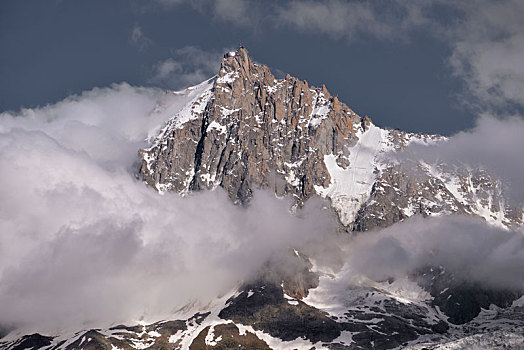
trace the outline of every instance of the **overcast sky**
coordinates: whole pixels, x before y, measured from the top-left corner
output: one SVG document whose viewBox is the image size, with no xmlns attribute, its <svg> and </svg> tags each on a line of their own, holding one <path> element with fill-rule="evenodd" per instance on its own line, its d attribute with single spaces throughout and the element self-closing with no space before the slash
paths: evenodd
<svg viewBox="0 0 524 350">
<path fill-rule="evenodd" d="M 215 75 L 223 50 L 236 47 L 240 41 L 247 47 L 255 61 L 266 64 L 279 73 L 289 73 L 316 85 L 324 84 L 359 114 L 371 116 L 376 124 L 405 130 L 449 134 L 472 127 L 479 111 L 490 109 L 501 115 L 520 111 L 523 105 L 524 71 L 523 1 L 479 1 L 473 2 L 432 0 L 420 1 L 357 2 L 336 0 L 317 1 L 177 0 L 99 0 L 83 1 L 61 0 L 2 0 L 0 4 L 0 111 L 39 106 L 60 101 L 70 94 L 125 81 L 133 85 L 178 89 Z"/>
</svg>

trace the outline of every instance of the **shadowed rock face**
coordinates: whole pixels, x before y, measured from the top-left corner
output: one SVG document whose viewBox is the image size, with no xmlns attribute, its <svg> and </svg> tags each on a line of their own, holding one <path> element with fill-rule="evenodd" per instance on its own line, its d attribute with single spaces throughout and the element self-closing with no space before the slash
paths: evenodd
<svg viewBox="0 0 524 350">
<path fill-rule="evenodd" d="M 327 314 L 300 301 L 290 304 L 284 296 L 281 287 L 268 283 L 261 283 L 246 286 L 245 291 L 235 298 L 228 300 L 228 306 L 221 311 L 219 316 L 224 319 L 229 319 L 241 324 L 253 326 L 254 330 L 261 330 L 275 337 L 286 341 L 290 341 L 300 337 L 304 337 L 314 343 L 319 341 L 328 342 L 340 336 L 341 325 L 327 316 Z"/>
<path fill-rule="evenodd" d="M 440 267 L 429 267 L 419 270 L 414 277 L 423 288 L 430 292 L 433 298 L 432 303 L 433 306 L 438 306 L 443 313 L 448 316 L 448 322 L 455 324 L 464 324 L 471 321 L 478 316 L 482 309 L 489 309 L 491 304 L 501 308 L 507 308 L 511 306 L 514 300 L 518 299 L 523 295 L 523 291 L 507 289 L 490 289 L 477 283 L 455 279 L 454 275 Z"/>
<path fill-rule="evenodd" d="M 54 337 L 43 336 L 37 333 L 34 334 L 24 336 L 9 349 L 14 350 L 37 349 L 50 345 Z"/>
<path fill-rule="evenodd" d="M 221 311 L 198 313 L 185 320 L 163 321 L 147 325 L 128 326 L 124 325 L 75 333 L 69 339 L 62 337 L 56 338 L 33 334 L 8 342 L 0 342 L 0 349 L 18 350 L 27 349 L 67 350 L 72 349 L 188 349 L 271 349 L 273 341 L 277 340 L 278 348 L 290 348 L 305 349 L 318 348 L 341 349 L 384 349 L 403 348 L 423 335 L 423 341 L 431 340 L 432 344 L 483 332 L 513 330 L 505 334 L 512 337 L 512 344 L 521 344 L 524 339 L 521 332 L 524 326 L 524 307 L 501 309 L 490 315 L 487 323 L 476 319 L 462 325 L 453 325 L 451 333 L 449 324 L 427 303 L 407 303 L 398 300 L 380 287 L 352 286 L 345 291 L 344 309 L 336 316 L 328 313 L 286 294 L 283 287 L 267 281 L 257 281 L 245 285 L 221 306 Z M 502 335 L 487 340 L 503 345 Z M 278 343 L 282 341 L 298 341 L 300 343 Z M 431 276 L 445 276 L 435 269 L 436 273 Z M 469 348 L 481 343 L 471 342 Z M 520 349 L 509 345 L 508 349 Z M 426 275 L 432 281 L 436 280 Z"/>
<path fill-rule="evenodd" d="M 319 342 L 330 348 L 346 348 L 343 344 L 335 341 L 344 332 L 351 332 L 353 343 L 350 349 L 391 349 L 416 339 L 421 335 L 431 335 L 438 337 L 447 332 L 449 326 L 443 321 L 429 319 L 427 308 L 420 306 L 403 304 L 391 298 L 377 299 L 376 303 L 365 305 L 364 300 L 380 293 L 372 288 L 355 288 L 353 292 L 362 296 L 362 305 L 358 301 L 348 304 L 348 309 L 343 317 L 333 317 L 297 299 L 284 295 L 281 287 L 270 283 L 260 281 L 244 287 L 242 293 L 228 300 L 226 307 L 219 313 L 219 317 L 240 324 L 252 326 L 255 330 L 259 330 L 285 341 L 289 341 L 299 338 L 307 339 L 314 344 Z"/>
</svg>

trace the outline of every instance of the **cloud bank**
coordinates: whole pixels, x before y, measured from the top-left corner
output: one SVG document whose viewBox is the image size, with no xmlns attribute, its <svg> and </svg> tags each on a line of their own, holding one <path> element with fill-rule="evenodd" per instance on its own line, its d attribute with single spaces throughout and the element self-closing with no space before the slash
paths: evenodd
<svg viewBox="0 0 524 350">
<path fill-rule="evenodd" d="M 432 145 L 412 144 L 405 149 L 399 156 L 400 159 L 421 159 L 430 164 L 442 163 L 462 167 L 466 166 L 472 169 L 485 169 L 490 174 L 501 180 L 505 187 L 505 196 L 520 206 L 524 205 L 524 162 L 519 161 L 522 157 L 522 150 L 524 150 L 524 119 L 521 115 L 503 118 L 496 118 L 486 112 L 477 119 L 475 127 L 471 130 L 459 132 L 451 137 L 445 142 Z"/>
<path fill-rule="evenodd" d="M 96 89 L 40 109 L 24 110 L 15 115 L 5 113 L 0 116 L 0 164 L 3 170 L 0 195 L 0 325 L 51 332 L 69 327 L 82 327 L 165 317 L 191 301 L 206 301 L 232 289 L 243 279 L 249 278 L 274 254 L 311 241 L 318 242 L 330 227 L 328 216 L 316 212 L 297 218 L 288 213 L 289 204 L 261 191 L 248 210 L 233 205 L 222 191 L 200 193 L 184 199 L 175 194 L 160 195 L 134 178 L 137 150 L 143 146 L 149 128 L 163 119 L 153 112 L 159 94 L 157 90 L 138 88 L 124 84 L 102 89 Z"/>
<path fill-rule="evenodd" d="M 420 268 L 433 267 L 442 267 L 453 274 L 457 280 L 480 284 L 485 287 L 495 289 L 524 290 L 524 235 L 518 231 L 508 231 L 488 226 L 482 219 L 455 215 L 453 216 L 426 218 L 416 216 L 378 232 L 372 232 L 359 236 L 348 243 L 345 248 L 349 279 L 356 276 L 365 276 L 378 282 L 390 278 L 402 278 L 415 272 Z"/>
<path fill-rule="evenodd" d="M 320 267 L 339 269 L 345 264 L 348 284 L 361 275 L 374 279 L 405 276 L 418 268 L 440 264 L 461 278 L 496 288 L 524 288 L 524 245 L 522 231 L 501 231 L 475 219 L 458 217 L 414 218 L 381 231 L 366 233 L 353 238 L 335 233 L 329 215 L 314 202 L 296 217 L 288 213 L 289 204 L 265 192 L 258 192 L 248 210 L 234 206 L 221 190 L 195 194 L 186 198 L 170 193 L 161 196 L 135 178 L 137 150 L 145 145 L 145 139 L 170 116 L 162 112 L 162 107 L 171 104 L 183 106 L 183 95 L 164 94 L 160 91 L 121 84 L 92 90 L 50 106 L 0 114 L 0 165 L 3 171 L 0 192 L 0 328 L 15 326 L 49 333 L 66 328 L 85 328 L 144 319 L 153 320 L 167 317 L 190 301 L 207 301 L 234 289 L 240 281 L 252 278 L 268 260 L 278 261 L 294 247 L 315 259 Z M 522 193 L 522 164 L 518 161 L 522 147 L 523 120 L 482 118 L 474 130 L 457 134 L 446 144 L 423 148 L 408 148 L 411 156 L 426 159 L 457 160 L 473 166 L 480 164 L 512 179 L 510 187 L 514 193 Z"/>
</svg>

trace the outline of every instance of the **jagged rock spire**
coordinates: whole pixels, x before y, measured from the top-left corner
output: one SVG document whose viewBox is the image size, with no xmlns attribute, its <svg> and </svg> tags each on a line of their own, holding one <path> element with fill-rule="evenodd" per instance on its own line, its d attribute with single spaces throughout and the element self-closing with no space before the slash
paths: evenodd
<svg viewBox="0 0 524 350">
<path fill-rule="evenodd" d="M 296 78 L 287 75 L 285 79 L 277 80 L 266 66 L 253 63 L 246 48 L 241 47 L 235 51 L 225 54 L 217 77 L 211 89 L 212 95 L 204 109 L 181 128 L 166 129 L 166 134 L 151 148 L 143 151 L 144 159 L 154 159 L 142 167 L 142 174 L 148 183 L 160 190 L 174 190 L 181 193 L 220 186 L 226 189 L 235 202 L 245 203 L 250 200 L 253 187 L 271 187 L 280 196 L 292 194 L 299 205 L 316 193 L 315 186 L 327 187 L 331 181 L 322 157 L 327 154 L 348 155 L 346 146 L 356 141 L 353 125 L 359 125 L 362 119 L 345 105 L 332 97 L 325 87 L 315 88 Z M 285 178 L 280 174 L 291 174 Z"/>
<path fill-rule="evenodd" d="M 229 52 L 225 54 L 221 64 L 220 70 L 218 75 L 219 77 L 223 76 L 228 73 L 234 72 L 238 72 L 241 76 L 247 76 L 254 70 L 254 65 L 250 57 L 247 49 L 243 47 L 239 47 L 236 51 Z"/>
</svg>

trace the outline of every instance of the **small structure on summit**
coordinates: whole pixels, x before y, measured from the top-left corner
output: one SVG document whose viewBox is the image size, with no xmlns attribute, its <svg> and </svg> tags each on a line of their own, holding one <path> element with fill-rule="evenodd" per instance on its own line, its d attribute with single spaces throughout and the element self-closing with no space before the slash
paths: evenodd
<svg viewBox="0 0 524 350">
<path fill-rule="evenodd" d="M 225 54 L 224 53 L 224 58 L 235 57 L 237 53 L 236 51 L 230 51 Z M 243 46 L 241 42 L 239 42 L 239 46 L 237 50 L 238 51 L 240 49 L 245 49 L 245 47 Z"/>
</svg>

